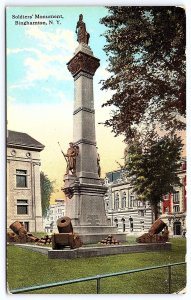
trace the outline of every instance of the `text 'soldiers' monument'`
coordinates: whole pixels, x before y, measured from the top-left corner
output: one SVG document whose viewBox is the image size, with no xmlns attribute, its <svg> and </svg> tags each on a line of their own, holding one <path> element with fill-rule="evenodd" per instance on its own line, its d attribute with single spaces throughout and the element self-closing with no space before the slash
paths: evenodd
<svg viewBox="0 0 191 300">
<path fill-rule="evenodd" d="M 99 176 L 99 160 L 96 145 L 95 122 L 94 97 L 93 92 L 93 77 L 100 64 L 98 58 L 94 57 L 88 43 L 90 36 L 83 21 L 83 17 L 81 14 L 76 27 L 77 38 L 79 45 L 75 51 L 74 56 L 67 64 L 68 68 L 74 79 L 74 100 L 73 123 L 73 142 L 69 143 L 69 148 L 66 155 L 68 163 L 66 173 L 64 177 L 64 186 L 62 189 L 67 197 L 66 202 L 66 215 L 70 217 L 74 226 L 74 231 L 80 235 L 84 243 L 98 242 L 109 234 L 116 235 L 116 237 L 124 240 L 124 234 L 116 234 L 116 227 L 111 226 L 106 216 L 104 205 L 104 195 L 107 189 L 103 186 Z"/>
</svg>

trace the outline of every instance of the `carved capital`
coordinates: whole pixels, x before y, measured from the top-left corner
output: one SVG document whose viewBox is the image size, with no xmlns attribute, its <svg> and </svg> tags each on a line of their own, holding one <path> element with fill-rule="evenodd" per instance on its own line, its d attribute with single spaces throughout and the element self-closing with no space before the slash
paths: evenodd
<svg viewBox="0 0 191 300">
<path fill-rule="evenodd" d="M 87 73 L 91 75 L 94 75 L 96 71 L 100 64 L 99 62 L 100 60 L 83 52 L 79 51 L 67 64 L 68 70 L 70 71 L 73 77 L 75 77 L 79 72 L 83 72 Z"/>
</svg>

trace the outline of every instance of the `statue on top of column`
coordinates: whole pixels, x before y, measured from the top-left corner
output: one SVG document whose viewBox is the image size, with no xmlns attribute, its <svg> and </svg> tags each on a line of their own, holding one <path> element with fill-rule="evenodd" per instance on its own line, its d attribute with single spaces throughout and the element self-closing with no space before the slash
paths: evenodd
<svg viewBox="0 0 191 300">
<path fill-rule="evenodd" d="M 83 21 L 83 16 L 81 13 L 79 16 L 79 19 L 76 26 L 77 40 L 79 43 L 83 43 L 88 44 L 90 36 L 90 35 L 86 30 L 86 26 L 84 22 Z"/>
</svg>

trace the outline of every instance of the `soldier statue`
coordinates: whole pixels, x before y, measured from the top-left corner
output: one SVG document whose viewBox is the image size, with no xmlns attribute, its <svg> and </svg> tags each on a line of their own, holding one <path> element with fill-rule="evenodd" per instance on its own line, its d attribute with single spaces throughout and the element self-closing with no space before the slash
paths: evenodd
<svg viewBox="0 0 191 300">
<path fill-rule="evenodd" d="M 67 152 L 68 153 L 63 155 L 67 158 L 67 163 L 66 174 L 69 174 L 70 171 L 72 173 L 72 175 L 76 175 L 76 158 L 79 152 L 79 146 L 75 145 L 73 144 L 75 143 L 70 142 L 69 145 L 69 147 L 67 151 Z"/>
<path fill-rule="evenodd" d="M 79 43 L 83 43 L 88 44 L 90 36 L 90 35 L 86 30 L 86 26 L 84 22 L 83 21 L 83 16 L 81 13 L 79 16 L 79 19 L 76 26 L 77 40 Z"/>
</svg>

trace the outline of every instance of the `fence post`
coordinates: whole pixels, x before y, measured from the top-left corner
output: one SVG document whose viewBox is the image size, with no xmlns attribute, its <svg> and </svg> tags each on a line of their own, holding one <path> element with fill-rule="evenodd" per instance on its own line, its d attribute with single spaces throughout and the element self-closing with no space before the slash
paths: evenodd
<svg viewBox="0 0 191 300">
<path fill-rule="evenodd" d="M 97 294 L 100 294 L 100 282 L 101 278 L 97 276 L 97 280 L 96 278 L 97 282 Z"/>
<path fill-rule="evenodd" d="M 169 294 L 171 294 L 171 267 L 169 264 L 168 269 L 168 277 L 169 285 L 168 283 L 169 290 Z"/>
</svg>

